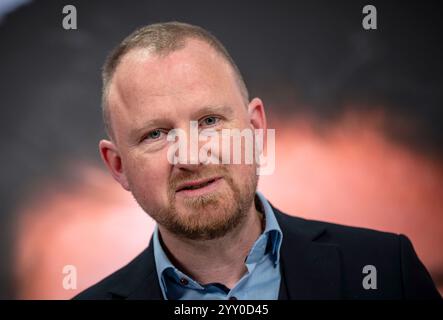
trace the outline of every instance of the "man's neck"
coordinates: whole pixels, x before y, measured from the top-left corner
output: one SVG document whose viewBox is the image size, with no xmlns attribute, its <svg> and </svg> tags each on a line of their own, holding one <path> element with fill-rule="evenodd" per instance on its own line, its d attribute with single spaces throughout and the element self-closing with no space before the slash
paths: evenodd
<svg viewBox="0 0 443 320">
<path fill-rule="evenodd" d="M 254 243 L 263 231 L 262 222 L 262 214 L 257 211 L 253 202 L 245 220 L 238 226 L 224 236 L 216 239 L 208 240 L 196 240 L 184 239 L 175 235 L 159 225 L 159 229 L 164 249 L 173 264 L 197 281 L 202 284 L 218 282 L 223 284 L 229 288 L 233 287 L 247 271 L 245 264 L 245 260 Z"/>
</svg>

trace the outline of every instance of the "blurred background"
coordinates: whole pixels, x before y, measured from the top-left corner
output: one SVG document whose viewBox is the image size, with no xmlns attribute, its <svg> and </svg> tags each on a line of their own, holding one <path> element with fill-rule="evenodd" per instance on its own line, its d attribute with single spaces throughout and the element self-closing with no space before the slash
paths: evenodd
<svg viewBox="0 0 443 320">
<path fill-rule="evenodd" d="M 267 109 L 270 128 L 276 128 L 276 170 L 273 175 L 261 177 L 259 188 L 275 206 L 293 215 L 405 234 L 411 239 L 418 254 L 443 294 L 443 142 L 442 119 L 443 111 L 442 22 L 436 1 L 308 1 L 234 0 L 216 1 L 199 0 L 173 1 L 58 1 L 0 0 L 0 169 L 0 299 L 67 299 L 124 265 L 147 246 L 155 224 L 107 173 L 99 158 L 97 143 L 104 136 L 100 108 L 100 68 L 109 50 L 137 27 L 159 21 L 178 20 L 203 26 L 215 34 L 227 47 L 243 74 L 252 96 L 261 96 Z M 367 4 L 376 6 L 378 30 L 362 29 L 362 7 Z M 77 30 L 64 30 L 62 8 L 69 3 L 77 8 Z M 77 288 L 72 290 L 63 289 L 63 267 L 71 264 L 77 268 Z"/>
</svg>

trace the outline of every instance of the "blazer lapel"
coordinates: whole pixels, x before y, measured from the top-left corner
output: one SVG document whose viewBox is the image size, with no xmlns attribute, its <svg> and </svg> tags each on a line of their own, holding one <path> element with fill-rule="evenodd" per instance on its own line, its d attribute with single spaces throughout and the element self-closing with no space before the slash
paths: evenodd
<svg viewBox="0 0 443 320">
<path fill-rule="evenodd" d="M 328 299 L 340 299 L 342 296 L 341 279 L 340 252 L 338 246 L 329 244 L 325 244 L 318 241 L 325 230 L 323 227 L 319 227 L 309 224 L 304 220 L 299 218 L 291 217 L 273 208 L 283 234 L 283 240 L 280 253 L 280 261 L 282 272 L 282 282 L 280 290 L 279 299 L 288 299 L 292 300 L 301 299 L 323 300 Z"/>
</svg>

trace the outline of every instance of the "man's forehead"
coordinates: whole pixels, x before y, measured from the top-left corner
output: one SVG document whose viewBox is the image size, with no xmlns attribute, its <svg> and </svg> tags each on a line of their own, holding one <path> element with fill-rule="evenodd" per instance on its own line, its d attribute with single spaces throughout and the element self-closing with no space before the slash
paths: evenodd
<svg viewBox="0 0 443 320">
<path fill-rule="evenodd" d="M 227 62 L 208 44 L 200 40 L 189 39 L 184 48 L 165 54 L 160 55 L 153 53 L 151 49 L 134 49 L 127 53 L 122 59 L 115 72 L 113 82 L 120 94 L 129 95 L 132 97 L 137 97 L 137 95 L 148 96 L 159 96 L 178 93 L 181 89 L 189 93 L 189 90 L 197 89 L 202 90 L 205 86 L 209 87 L 218 83 L 221 85 L 227 84 L 234 79 L 232 71 Z"/>
</svg>

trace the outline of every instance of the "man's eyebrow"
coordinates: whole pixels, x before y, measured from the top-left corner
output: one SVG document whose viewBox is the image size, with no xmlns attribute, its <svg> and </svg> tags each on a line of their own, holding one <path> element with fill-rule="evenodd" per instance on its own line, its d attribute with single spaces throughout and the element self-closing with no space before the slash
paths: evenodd
<svg viewBox="0 0 443 320">
<path fill-rule="evenodd" d="M 226 116 L 227 117 L 231 117 L 234 113 L 232 109 L 228 106 L 224 105 L 213 105 L 215 106 L 209 105 L 211 106 L 206 106 L 197 110 L 191 114 L 191 119 L 197 119 L 204 115 L 215 114 L 221 114 Z"/>
</svg>

